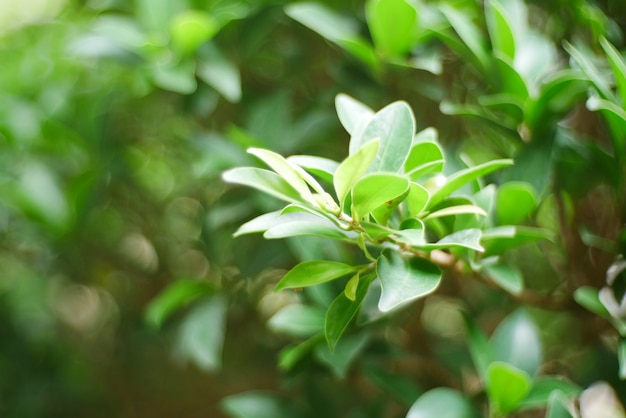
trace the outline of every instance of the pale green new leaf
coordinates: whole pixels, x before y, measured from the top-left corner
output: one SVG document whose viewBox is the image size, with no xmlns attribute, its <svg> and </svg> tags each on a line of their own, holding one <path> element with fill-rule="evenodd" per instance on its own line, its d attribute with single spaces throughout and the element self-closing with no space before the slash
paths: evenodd
<svg viewBox="0 0 626 418">
<path fill-rule="evenodd" d="M 407 217 L 414 217 L 420 214 L 426 207 L 430 196 L 427 190 L 422 186 L 416 183 L 411 182 L 409 192 L 406 199 L 407 207 L 408 210 Z"/>
<path fill-rule="evenodd" d="M 418 142 L 413 145 L 407 158 L 404 167 L 404 171 L 414 181 L 427 174 L 435 172 L 439 172 L 443 169 L 444 159 L 442 150 L 436 142 Z"/>
<path fill-rule="evenodd" d="M 410 150 L 415 132 L 415 120 L 412 110 L 406 102 L 399 101 L 391 104 L 378 111 L 367 123 L 360 123 L 351 138 L 349 148 L 349 153 L 354 154 L 365 144 L 376 138 L 380 140 L 380 144 L 377 157 L 370 168 L 372 172 L 380 171 L 397 172 L 401 171 Z"/>
<path fill-rule="evenodd" d="M 338 94 L 335 99 L 335 106 L 340 122 L 349 134 L 353 134 L 359 121 L 370 118 L 374 115 L 374 111 L 363 103 L 345 94 Z"/>
<path fill-rule="evenodd" d="M 346 197 L 354 186 L 366 172 L 374 160 L 379 149 L 380 141 L 375 139 L 362 146 L 359 150 L 345 159 L 336 169 L 334 175 L 334 187 L 340 205 L 342 208 Z"/>
<path fill-rule="evenodd" d="M 431 208 L 455 191 L 466 184 L 503 167 L 509 166 L 513 164 L 513 160 L 507 159 L 501 159 L 499 160 L 493 160 L 479 165 L 462 170 L 450 176 L 442 186 L 431 194 L 431 196 L 428 207 Z"/>
<path fill-rule="evenodd" d="M 360 219 L 380 206 L 391 201 L 407 192 L 409 188 L 409 181 L 405 178 L 397 175 L 386 173 L 376 173 L 363 176 L 354 186 L 352 190 L 352 211 L 354 219 Z"/>
<path fill-rule="evenodd" d="M 241 225 L 233 235 L 233 237 L 238 237 L 242 235 L 254 233 L 264 232 L 273 226 L 275 226 L 277 223 L 282 211 L 279 210 L 263 214 Z"/>
<path fill-rule="evenodd" d="M 430 251 L 431 250 L 453 248 L 467 248 L 481 252 L 485 249 L 480 245 L 480 241 L 482 233 L 480 229 L 473 228 L 473 229 L 460 230 L 444 237 L 436 243 L 428 243 L 421 245 L 413 245 L 413 247 Z"/>
<path fill-rule="evenodd" d="M 259 158 L 271 168 L 286 181 L 296 190 L 299 192 L 301 197 L 306 201 L 314 203 L 311 191 L 300 172 L 293 167 L 286 159 L 279 154 L 268 150 L 257 148 L 249 148 L 247 152 Z"/>
<path fill-rule="evenodd" d="M 489 366 L 487 370 L 486 383 L 486 388 L 490 406 L 495 412 L 496 416 L 506 415 L 515 410 L 522 400 L 527 396 L 531 389 L 532 385 L 532 381 L 528 374 L 507 363 L 496 361 Z"/>
<path fill-rule="evenodd" d="M 222 175 L 222 179 L 226 182 L 248 186 L 264 192 L 277 198 L 289 202 L 301 202 L 306 203 L 295 189 L 286 181 L 282 177 L 271 171 L 252 167 L 240 167 L 225 171 Z"/>
<path fill-rule="evenodd" d="M 293 268 L 280 280 L 274 291 L 279 291 L 283 289 L 292 288 L 297 288 L 309 286 L 333 280 L 351 273 L 355 272 L 355 267 L 343 263 L 324 260 L 313 260 L 300 263 Z"/>
<path fill-rule="evenodd" d="M 441 272 L 437 266 L 424 259 L 417 257 L 406 259 L 397 251 L 390 249 L 385 249 L 377 261 L 377 273 L 381 283 L 382 291 L 378 306 L 380 311 L 387 312 L 397 307 L 433 292 L 438 286 L 441 280 Z"/>
<path fill-rule="evenodd" d="M 486 216 L 487 214 L 483 209 L 477 206 L 473 205 L 458 205 L 444 208 L 430 213 L 424 218 L 425 220 L 430 219 L 448 216 L 458 215 L 465 214 L 471 214 L 483 216 Z"/>
<path fill-rule="evenodd" d="M 342 230 L 329 220 L 323 217 L 304 212 L 293 212 L 286 213 L 274 220 L 273 224 L 264 232 L 264 238 L 269 239 L 276 239 L 297 236 L 317 236 L 334 239 L 345 240 L 350 240 L 356 237 L 357 233 Z"/>
</svg>

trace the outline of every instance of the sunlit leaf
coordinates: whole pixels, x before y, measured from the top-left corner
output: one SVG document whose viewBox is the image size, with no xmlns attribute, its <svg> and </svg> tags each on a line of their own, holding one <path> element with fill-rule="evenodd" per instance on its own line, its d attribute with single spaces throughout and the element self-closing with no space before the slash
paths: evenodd
<svg viewBox="0 0 626 418">
<path fill-rule="evenodd" d="M 184 54 L 188 54 L 194 52 L 198 47 L 211 38 L 218 32 L 220 28 L 219 24 L 215 18 L 206 12 L 198 10 L 186 10 L 177 14 L 171 19 L 169 27 L 171 41 L 173 46 Z"/>
<path fill-rule="evenodd" d="M 523 399 L 527 396 L 531 389 L 532 385 L 532 381 L 527 373 L 507 363 L 498 361 L 491 364 L 487 369 L 486 384 L 486 388 L 490 406 L 499 415 L 505 415 L 516 409 Z"/>
<path fill-rule="evenodd" d="M 321 157 L 302 155 L 296 155 L 294 156 L 287 157 L 287 160 L 307 170 L 322 179 L 330 183 L 333 183 L 333 176 L 336 170 L 339 165 L 336 161 Z"/>
<path fill-rule="evenodd" d="M 416 183 L 411 182 L 410 185 L 409 192 L 406 199 L 408 211 L 407 216 L 410 217 L 414 217 L 420 214 L 426 207 L 430 196 L 427 190 L 422 186 Z"/>
<path fill-rule="evenodd" d="M 325 218 L 308 213 L 297 212 L 284 214 L 273 221 L 273 224 L 265 232 L 263 236 L 267 239 L 277 239 L 295 236 L 319 236 L 333 239 L 346 240 L 352 239 L 356 237 L 356 233 L 345 231 L 340 229 L 333 223 Z"/>
<path fill-rule="evenodd" d="M 405 0 L 371 0 L 366 3 L 366 15 L 369 29 L 377 49 L 387 56 L 402 56 L 408 53 L 412 49 L 418 27 L 418 17 L 416 8 L 409 2 Z"/>
<path fill-rule="evenodd" d="M 291 202 L 304 202 L 299 193 L 286 181 L 280 176 L 273 172 L 267 170 L 250 167 L 239 167 L 223 172 L 222 179 L 226 182 L 248 186 L 264 192 L 284 201 Z"/>
<path fill-rule="evenodd" d="M 486 3 L 485 11 L 486 15 L 486 21 L 494 53 L 507 57 L 512 60 L 515 56 L 515 40 L 511 24 L 509 22 L 509 17 L 504 9 L 498 0 L 491 0 Z"/>
<path fill-rule="evenodd" d="M 336 279 L 354 272 L 355 267 L 342 263 L 332 261 L 320 260 L 314 260 L 310 261 L 306 261 L 297 265 L 284 276 L 276 286 L 275 291 L 277 291 L 288 288 L 298 288 L 317 284 Z"/>
<path fill-rule="evenodd" d="M 360 219 L 380 206 L 391 201 L 407 192 L 409 188 L 409 181 L 405 178 L 393 174 L 381 173 L 379 174 L 370 174 L 363 177 L 355 184 L 352 190 L 352 210 L 354 218 Z"/>
<path fill-rule="evenodd" d="M 480 243 L 482 233 L 480 229 L 473 228 L 464 230 L 456 231 L 451 234 L 444 237 L 436 243 L 429 243 L 422 245 L 414 245 L 414 247 L 426 250 L 443 249 L 457 247 L 466 248 L 482 252 L 484 250 Z"/>
<path fill-rule="evenodd" d="M 389 249 L 384 249 L 381 255 L 377 262 L 377 272 L 382 288 L 382 292 L 378 306 L 382 312 L 387 312 L 397 307 L 433 292 L 438 286 L 441 280 L 441 271 L 433 264 L 426 260 L 416 257 L 405 259 L 399 252 Z"/>
<path fill-rule="evenodd" d="M 418 142 L 413 145 L 407 158 L 404 169 L 406 174 L 409 175 L 412 180 L 416 180 L 425 175 L 435 172 L 439 172 L 442 170 L 444 161 L 443 153 L 440 147 L 434 142 Z"/>
<path fill-rule="evenodd" d="M 486 216 L 487 214 L 483 209 L 477 206 L 473 205 L 460 205 L 456 206 L 451 206 L 441 209 L 435 211 L 428 214 L 424 219 L 429 219 L 450 216 L 465 214 L 471 214 L 483 216 Z"/>
<path fill-rule="evenodd" d="M 372 140 L 363 146 L 357 151 L 346 158 L 336 169 L 334 175 L 334 186 L 339 203 L 342 208 L 346 197 L 350 192 L 354 186 L 370 167 L 375 158 L 380 145 L 380 140 Z"/>
</svg>

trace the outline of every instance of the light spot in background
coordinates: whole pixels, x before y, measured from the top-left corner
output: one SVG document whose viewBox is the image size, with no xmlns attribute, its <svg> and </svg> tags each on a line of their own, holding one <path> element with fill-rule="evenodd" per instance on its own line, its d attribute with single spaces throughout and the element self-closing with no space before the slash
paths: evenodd
<svg viewBox="0 0 626 418">
<path fill-rule="evenodd" d="M 67 3 L 67 0 L 4 0 L 0 2 L 0 35 L 9 31 L 17 29 L 25 25 L 40 22 L 55 17 Z"/>
<path fill-rule="evenodd" d="M 139 233 L 131 233 L 124 237 L 121 244 L 120 250 L 125 258 L 146 272 L 153 272 L 158 269 L 159 263 L 157 252 L 151 242 L 143 235 Z"/>
<path fill-rule="evenodd" d="M 463 337 L 463 333 L 464 327 L 460 304 L 455 300 L 436 296 L 432 296 L 426 299 L 421 319 L 425 329 L 431 333 L 446 338 Z"/>
</svg>

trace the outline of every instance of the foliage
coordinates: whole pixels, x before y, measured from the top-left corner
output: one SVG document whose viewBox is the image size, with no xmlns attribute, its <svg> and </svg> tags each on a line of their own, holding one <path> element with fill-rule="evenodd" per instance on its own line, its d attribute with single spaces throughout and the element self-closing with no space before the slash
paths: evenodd
<svg viewBox="0 0 626 418">
<path fill-rule="evenodd" d="M 606 0 L 543 3 L 519 0 L 458 1 L 388 0 L 303 2 L 227 0 L 96 0 L 68 2 L 48 0 L 0 5 L 0 163 L 0 309 L 4 317 L 1 335 L 0 415 L 10 417 L 203 415 L 237 417 L 479 417 L 576 417 L 625 416 L 626 338 L 624 279 L 626 275 L 626 65 L 623 35 L 626 11 L 620 1 Z"/>
</svg>

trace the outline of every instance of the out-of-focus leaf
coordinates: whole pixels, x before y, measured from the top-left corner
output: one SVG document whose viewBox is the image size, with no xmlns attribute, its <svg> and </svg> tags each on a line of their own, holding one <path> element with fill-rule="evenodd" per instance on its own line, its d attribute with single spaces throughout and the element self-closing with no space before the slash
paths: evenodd
<svg viewBox="0 0 626 418">
<path fill-rule="evenodd" d="M 608 319 L 612 316 L 610 314 L 604 305 L 600 300 L 598 296 L 598 290 L 590 286 L 581 286 L 574 292 L 573 296 L 577 303 L 584 307 L 595 314 L 601 317 Z"/>
<path fill-rule="evenodd" d="M 231 395 L 221 400 L 220 405 L 221 409 L 232 418 L 291 418 L 298 415 L 291 406 L 284 400 L 273 394 L 264 392 L 246 392 L 233 395 Z"/>
<path fill-rule="evenodd" d="M 374 160 L 377 154 L 380 145 L 380 141 L 375 139 L 365 144 L 357 151 L 349 156 L 336 168 L 333 181 L 335 190 L 340 206 L 343 207 L 345 199 L 355 185 L 369 168 Z"/>
<path fill-rule="evenodd" d="M 472 167 L 460 171 L 449 177 L 441 187 L 432 192 L 428 207 L 431 208 L 448 196 L 453 192 L 468 183 L 501 168 L 512 165 L 514 161 L 506 159 L 494 160 Z"/>
<path fill-rule="evenodd" d="M 369 337 L 368 333 L 364 333 L 348 336 L 340 340 L 332 351 L 327 344 L 319 344 L 315 350 L 315 354 L 318 360 L 329 366 L 334 375 L 339 379 L 344 379 L 350 367 L 354 362 L 356 358 L 366 346 Z"/>
<path fill-rule="evenodd" d="M 328 219 L 308 213 L 298 212 L 281 215 L 276 221 L 263 235 L 265 239 L 276 239 L 297 236 L 316 236 L 342 240 L 349 240 L 356 237 L 356 233 L 347 231 L 340 229 Z"/>
<path fill-rule="evenodd" d="M 181 94 L 191 94 L 197 89 L 197 83 L 195 77 L 195 65 L 194 61 L 188 60 L 184 60 L 179 62 L 155 63 L 152 69 L 152 74 L 155 85 L 165 90 Z"/>
<path fill-rule="evenodd" d="M 435 417 L 442 418 L 477 418 L 480 416 L 470 401 L 459 392 L 453 389 L 445 388 L 436 388 L 422 394 L 411 407 L 405 418 L 431 418 Z"/>
<path fill-rule="evenodd" d="M 414 135 L 416 122 L 412 110 L 406 102 L 399 101 L 390 104 L 379 111 L 365 123 L 360 123 L 351 138 L 349 148 L 349 153 L 354 154 L 365 144 L 373 139 L 380 139 L 380 144 L 377 157 L 370 168 L 371 172 L 381 171 L 396 172 L 401 171 L 411 148 Z"/>
<path fill-rule="evenodd" d="M 211 45 L 207 45 L 201 51 L 198 57 L 198 63 L 197 74 L 199 78 L 213 88 L 229 101 L 233 103 L 239 102 L 242 93 L 241 86 L 241 78 L 239 69 L 216 48 Z"/>
<path fill-rule="evenodd" d="M 297 337 L 308 337 L 316 334 L 322 331 L 324 327 L 324 311 L 316 307 L 299 304 L 286 305 L 268 320 L 268 327 L 273 331 Z"/>
<path fill-rule="evenodd" d="M 502 254 L 505 250 L 521 246 L 543 240 L 554 240 L 554 234 L 546 229 L 518 226 L 500 226 L 483 230 L 481 243 L 485 249 L 485 256 Z"/>
<path fill-rule="evenodd" d="M 251 167 L 239 167 L 227 171 L 222 174 L 222 177 L 225 182 L 249 186 L 264 192 L 284 201 L 291 202 L 303 202 L 303 200 L 297 191 L 286 181 L 281 177 L 275 173 L 270 171 Z"/>
<path fill-rule="evenodd" d="M 359 309 L 366 295 L 372 280 L 371 275 L 358 279 L 353 301 L 343 292 L 336 297 L 329 307 L 326 313 L 324 329 L 326 339 L 329 347 L 333 350 Z"/>
<path fill-rule="evenodd" d="M 405 55 L 413 48 L 418 28 L 418 16 L 416 8 L 409 2 L 405 0 L 371 0 L 366 3 L 366 15 L 369 29 L 377 49 L 384 54 L 390 57 L 401 56 Z"/>
<path fill-rule="evenodd" d="M 543 351 L 539 333 L 536 326 L 530 317 L 525 311 L 520 309 L 512 313 L 500 323 L 494 332 L 490 341 L 493 351 L 494 360 L 506 363 L 522 371 L 529 376 L 533 376 L 541 365 L 543 358 Z"/>
<path fill-rule="evenodd" d="M 572 405 L 573 403 L 565 394 L 558 390 L 551 392 L 548 401 L 546 411 L 545 418 L 573 418 L 577 416 L 576 414 L 571 412 L 574 409 Z"/>
<path fill-rule="evenodd" d="M 317 284 L 336 279 L 354 272 L 355 267 L 342 263 L 332 261 L 318 260 L 306 261 L 297 265 L 286 274 L 276 286 L 275 291 L 279 291 L 288 288 L 298 288 Z"/>
<path fill-rule="evenodd" d="M 171 284 L 166 288 L 155 298 L 151 301 L 146 310 L 145 314 L 145 318 L 148 324 L 158 329 L 168 317 L 179 308 L 183 307 L 192 301 L 202 296 L 209 295 L 214 292 L 213 288 L 206 282 L 191 280 L 180 280 Z"/>
<path fill-rule="evenodd" d="M 466 328 L 466 332 L 468 340 L 468 347 L 475 367 L 479 375 L 482 379 L 486 378 L 488 365 L 493 362 L 492 350 L 486 335 L 485 334 L 474 321 L 470 315 L 465 314 L 463 316 L 465 320 Z"/>
<path fill-rule="evenodd" d="M 524 281 L 521 272 L 516 268 L 512 266 L 500 263 L 493 264 L 488 264 L 484 266 L 482 270 L 498 285 L 503 289 L 512 294 L 519 294 L 524 288 Z"/>
<path fill-rule="evenodd" d="M 338 94 L 335 99 L 335 105 L 338 117 L 343 126 L 349 134 L 353 134 L 353 133 L 360 120 L 373 117 L 374 111 L 364 104 L 357 100 L 345 94 Z"/>
<path fill-rule="evenodd" d="M 486 3 L 485 8 L 487 27 L 489 31 L 490 38 L 494 53 L 506 57 L 513 60 L 515 56 L 515 38 L 513 33 L 512 26 L 509 22 L 509 16 L 507 16 L 506 11 L 502 6 L 498 0 L 491 0 Z"/>
<path fill-rule="evenodd" d="M 352 190 L 352 211 L 355 219 L 360 219 L 380 206 L 385 204 L 406 193 L 409 188 L 409 181 L 405 178 L 397 175 L 385 173 L 372 173 L 361 178 L 354 186 Z"/>
<path fill-rule="evenodd" d="M 618 354 L 619 372 L 619 376 L 622 380 L 626 379 L 626 339 L 622 338 L 619 343 L 618 348 Z"/>
<path fill-rule="evenodd" d="M 214 17 L 204 11 L 196 10 L 186 10 L 177 14 L 171 19 L 169 27 L 171 41 L 173 46 L 183 54 L 189 54 L 195 52 L 199 46 L 214 36 L 219 30 L 219 24 Z"/>
<path fill-rule="evenodd" d="M 401 401 L 405 405 L 408 407 L 413 404 L 420 394 L 421 393 L 420 389 L 416 386 L 412 379 L 379 367 L 369 365 L 364 367 L 366 376 L 376 386 L 386 393 Z"/>
<path fill-rule="evenodd" d="M 496 361 L 489 366 L 487 370 L 486 383 L 486 389 L 490 405 L 490 409 L 494 410 L 496 416 L 506 415 L 515 410 L 523 399 L 527 396 L 531 389 L 532 385 L 532 381 L 527 373 L 505 362 Z"/>
<path fill-rule="evenodd" d="M 176 353 L 178 356 L 193 362 L 200 368 L 206 371 L 213 371 L 219 369 L 221 362 L 221 358 L 225 329 L 227 302 L 223 295 L 215 295 L 209 299 L 198 303 L 189 313 L 181 325 L 177 343 Z"/>
<path fill-rule="evenodd" d="M 387 312 L 399 306 L 424 296 L 434 291 L 438 286 L 441 280 L 441 271 L 433 264 L 426 260 L 416 257 L 410 259 L 406 259 L 398 252 L 391 249 L 384 249 L 377 262 L 377 273 L 381 283 L 382 291 L 378 306 L 382 312 Z"/>
<path fill-rule="evenodd" d="M 534 189 L 529 184 L 521 182 L 507 182 L 498 188 L 496 200 L 496 215 L 498 224 L 503 225 L 511 224 L 512 225 L 519 224 L 529 216 L 536 207 L 536 199 Z"/>
<path fill-rule="evenodd" d="M 617 92 L 621 100 L 622 106 L 626 106 L 626 64 L 623 57 L 615 47 L 602 35 L 599 40 L 599 41 L 607 56 L 611 65 L 617 87 Z"/>
<path fill-rule="evenodd" d="M 315 347 L 319 345 L 322 340 L 322 335 L 317 333 L 316 335 L 299 344 L 288 346 L 282 349 L 279 354 L 278 367 L 281 371 L 287 372 L 291 370 L 301 362 L 311 355 Z"/>
</svg>

